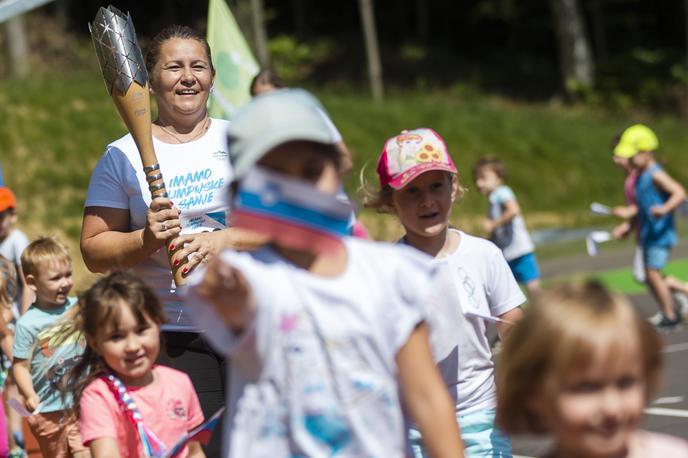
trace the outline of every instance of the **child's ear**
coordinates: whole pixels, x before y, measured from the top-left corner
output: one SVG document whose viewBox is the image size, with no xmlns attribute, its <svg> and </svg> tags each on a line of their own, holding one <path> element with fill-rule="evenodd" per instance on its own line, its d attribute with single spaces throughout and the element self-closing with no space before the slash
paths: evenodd
<svg viewBox="0 0 688 458">
<path fill-rule="evenodd" d="M 451 185 L 452 189 L 451 196 L 451 202 L 453 203 L 457 200 L 457 196 L 459 191 L 459 187 L 460 185 L 458 179 L 458 177 L 454 174 L 453 176 L 452 174 Z"/>
<path fill-rule="evenodd" d="M 26 274 L 24 278 L 26 284 L 35 294 L 37 290 L 37 281 L 36 277 L 32 274 Z"/>
<path fill-rule="evenodd" d="M 94 353 L 99 355 L 97 344 L 97 343 L 93 338 L 92 336 L 86 335 L 86 342 L 89 348 L 90 347 L 93 351 Z"/>
</svg>

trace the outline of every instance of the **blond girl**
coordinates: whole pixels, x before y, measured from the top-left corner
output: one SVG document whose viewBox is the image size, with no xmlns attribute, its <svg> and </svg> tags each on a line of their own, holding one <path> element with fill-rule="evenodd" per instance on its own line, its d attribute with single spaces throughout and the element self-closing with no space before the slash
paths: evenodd
<svg viewBox="0 0 688 458">
<path fill-rule="evenodd" d="M 651 326 L 640 316 L 626 299 L 610 292 L 596 281 L 580 284 L 566 284 L 544 293 L 528 308 L 525 318 L 518 324 L 505 342 L 497 366 L 498 407 L 497 422 L 507 433 L 547 433 L 554 437 L 554 446 L 546 456 L 555 458 L 578 457 L 596 458 L 611 457 L 688 457 L 688 444 L 672 437 L 640 430 L 644 408 L 657 390 L 662 366 L 660 338 Z"/>
</svg>

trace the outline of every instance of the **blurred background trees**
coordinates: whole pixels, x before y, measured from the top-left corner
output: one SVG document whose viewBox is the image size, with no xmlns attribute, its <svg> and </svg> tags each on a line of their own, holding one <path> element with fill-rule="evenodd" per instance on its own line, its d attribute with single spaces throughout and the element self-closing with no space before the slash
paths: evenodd
<svg viewBox="0 0 688 458">
<path fill-rule="evenodd" d="M 637 103 L 658 110 L 685 111 L 687 74 L 686 0 L 665 0 L 654 2 L 639 0 L 372 0 L 325 2 L 314 0 L 227 0 L 253 47 L 260 62 L 273 64 L 289 82 L 334 87 L 358 88 L 372 84 L 367 69 L 376 62 L 367 60 L 364 29 L 366 7 L 373 11 L 381 65 L 377 72 L 384 75 L 384 83 L 392 88 L 425 90 L 440 87 L 495 93 L 526 100 L 571 100 L 602 104 L 623 109 Z M 50 43 L 70 41 L 56 35 L 62 29 L 78 40 L 87 41 L 87 24 L 98 7 L 110 3 L 90 0 L 58 0 L 31 13 L 26 29 L 30 48 L 34 54 L 56 46 Z M 142 43 L 164 25 L 177 22 L 204 29 L 208 2 L 196 0 L 120 0 L 112 3 L 133 14 Z M 8 65 L 8 60 L 18 39 L 8 40 L 9 35 L 19 36 L 15 24 L 4 23 L 4 57 L 1 69 L 4 76 L 21 70 L 27 63 Z M 35 16 L 41 16 L 61 26 L 37 27 Z M 56 56 L 37 58 L 33 60 L 50 60 Z"/>
</svg>

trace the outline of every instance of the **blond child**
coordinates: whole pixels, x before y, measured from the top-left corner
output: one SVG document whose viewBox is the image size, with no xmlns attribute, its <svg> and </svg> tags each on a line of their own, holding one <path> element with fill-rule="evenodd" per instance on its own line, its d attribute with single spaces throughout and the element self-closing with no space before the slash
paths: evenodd
<svg viewBox="0 0 688 458">
<path fill-rule="evenodd" d="M 497 364 L 498 408 L 497 422 L 507 433 L 546 434 L 553 436 L 554 444 L 547 457 L 557 458 L 574 457 L 599 458 L 663 457 L 688 458 L 688 443 L 672 437 L 640 430 L 644 408 L 657 391 L 662 365 L 661 340 L 650 324 L 645 321 L 624 297 L 610 292 L 596 281 L 580 284 L 564 284 L 542 293 L 526 311 L 526 315 L 505 342 Z"/>
<path fill-rule="evenodd" d="M 483 221 L 483 228 L 490 238 L 502 251 L 518 283 L 523 284 L 530 295 L 538 293 L 540 289 L 540 274 L 538 264 L 534 252 L 535 248 L 527 229 L 518 203 L 514 193 L 509 186 L 505 185 L 506 171 L 504 163 L 498 158 L 491 156 L 484 156 L 474 165 L 473 174 L 476 186 L 480 193 L 487 196 L 489 203 L 488 218 Z"/>
<path fill-rule="evenodd" d="M 634 194 L 637 211 L 637 217 L 639 244 L 642 249 L 646 284 L 657 301 L 662 318 L 656 325 L 664 329 L 672 329 L 682 322 L 682 316 L 675 311 L 670 287 L 665 278 L 662 271 L 667 263 L 671 249 L 675 246 L 678 240 L 675 225 L 673 212 L 685 200 L 686 194 L 685 189 L 660 166 L 655 157 L 655 152 L 659 146 L 658 138 L 651 129 L 641 124 L 636 124 L 625 130 L 614 148 L 615 155 L 629 160 L 630 165 L 638 174 L 634 187 Z"/>
<path fill-rule="evenodd" d="M 421 128 L 403 132 L 387 140 L 378 161 L 377 169 L 380 188 L 366 196 L 366 206 L 397 215 L 406 232 L 401 242 L 433 256 L 439 274 L 431 286 L 434 292 L 428 302 L 432 333 L 434 356 L 455 404 L 455 413 L 462 430 L 467 456 L 512 456 L 509 440 L 494 427 L 496 400 L 492 355 L 486 331 L 486 321 L 496 321 L 499 334 L 505 337 L 512 323 L 521 318 L 520 306 L 525 300 L 500 250 L 493 243 L 448 226 L 452 204 L 461 197 L 462 189 L 456 168 L 442 138 L 433 129 Z M 414 427 L 410 432 L 416 457 L 426 457 L 425 436 Z"/>
<path fill-rule="evenodd" d="M 69 419 L 67 414 L 71 400 L 62 400 L 59 390 L 59 383 L 64 374 L 83 356 L 84 342 L 77 338 L 61 341 L 55 339 L 60 326 L 54 326 L 71 308 L 76 302 L 76 298 L 68 296 L 72 286 L 72 266 L 68 249 L 54 237 L 42 237 L 30 243 L 23 253 L 21 259 L 27 285 L 33 292 L 36 299 L 29 309 L 17 322 L 13 350 L 13 375 L 27 409 L 34 414 L 28 418 L 29 426 L 37 440 L 44 456 L 57 457 L 89 457 L 89 452 L 82 444 L 77 422 Z"/>
<path fill-rule="evenodd" d="M 406 247 L 378 244 L 345 236 L 349 207 L 337 200 L 339 155 L 315 98 L 301 90 L 289 90 L 261 95 L 245 106 L 234 118 L 230 132 L 231 155 L 235 158 L 236 177 L 233 214 L 240 225 L 255 220 L 265 223 L 252 226 L 270 239 L 270 245 L 251 253 L 224 252 L 191 278 L 188 302 L 208 339 L 231 359 L 230 420 L 225 422 L 228 457 L 363 456 L 402 457 L 407 451 L 402 401 L 424 434 L 432 457 L 464 457 L 452 404 L 431 357 L 422 305 L 434 273 L 426 257 Z"/>
</svg>

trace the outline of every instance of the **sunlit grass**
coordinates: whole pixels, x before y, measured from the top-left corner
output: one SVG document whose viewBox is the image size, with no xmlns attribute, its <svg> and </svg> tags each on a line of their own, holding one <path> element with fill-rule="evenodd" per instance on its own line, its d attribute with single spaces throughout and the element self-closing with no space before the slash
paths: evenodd
<svg viewBox="0 0 688 458">
<path fill-rule="evenodd" d="M 325 92 L 316 90 L 355 155 L 355 168 L 346 184 L 350 194 L 356 195 L 360 168 L 368 163 L 368 176 L 372 178 L 376 159 L 386 138 L 404 129 L 424 126 L 434 128 L 443 136 L 459 169 L 463 185 L 470 188 L 464 199 L 455 209 L 452 222 L 468 231 L 479 232 L 487 201 L 473 187 L 471 173 L 472 164 L 483 154 L 495 154 L 506 159 L 509 174 L 508 181 L 516 191 L 530 228 L 581 226 L 594 224 L 586 209 L 592 199 L 611 204 L 622 202 L 622 174 L 611 165 L 608 143 L 614 132 L 637 119 L 624 118 L 579 107 L 571 108 L 541 104 L 524 105 L 493 97 L 460 94 L 449 91 L 428 93 L 389 93 L 384 104 L 374 104 L 366 94 Z M 82 206 L 91 172 L 107 144 L 126 133 L 96 69 L 89 68 L 72 73 L 19 81 L 0 81 L 0 154 L 7 182 L 19 196 L 20 226 L 31 236 L 50 232 L 59 234 L 69 240 L 77 265 Z M 681 120 L 667 117 L 647 120 L 658 132 L 662 144 L 661 157 L 669 162 L 670 170 L 680 180 L 688 176 L 688 164 L 683 158 L 688 133 Z M 376 237 L 392 241 L 402 233 L 395 219 L 366 211 L 362 217 Z M 76 266 L 78 278 L 86 278 L 83 267 Z"/>
</svg>

